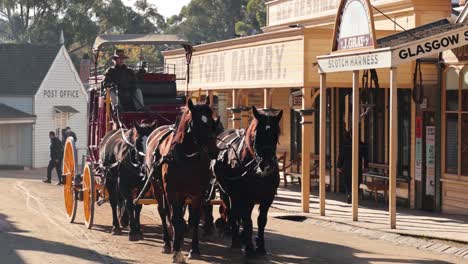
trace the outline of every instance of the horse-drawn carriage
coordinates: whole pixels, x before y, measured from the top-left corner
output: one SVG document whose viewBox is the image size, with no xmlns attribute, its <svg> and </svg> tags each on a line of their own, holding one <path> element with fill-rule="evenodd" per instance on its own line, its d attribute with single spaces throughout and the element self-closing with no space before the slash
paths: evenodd
<svg viewBox="0 0 468 264">
<path fill-rule="evenodd" d="M 76 214 L 78 201 L 83 201 L 85 224 L 87 228 L 92 228 L 95 204 L 100 205 L 108 201 L 109 195 L 104 184 L 104 173 L 99 154 L 99 145 L 106 135 L 113 130 L 131 129 L 140 122 L 149 120 L 157 122 L 157 126 L 173 124 L 180 111 L 180 107 L 185 104 L 185 96 L 177 96 L 176 85 L 175 65 L 164 65 L 148 67 L 149 71 L 138 75 L 135 86 L 142 91 L 144 100 L 144 108 L 137 111 L 119 111 L 118 105 L 111 101 L 111 88 L 100 85 L 104 75 L 100 75 L 98 62 L 104 46 L 113 45 L 179 45 L 185 49 L 188 69 L 192 52 L 192 47 L 190 43 L 174 35 L 156 35 L 152 34 L 146 35 L 128 34 L 124 35 L 102 35 L 98 36 L 93 46 L 94 63 L 94 75 L 89 79 L 93 81 L 88 92 L 88 113 L 89 117 L 88 130 L 88 154 L 83 160 L 81 173 L 79 173 L 77 152 L 72 138 L 68 138 L 65 144 L 63 161 L 64 197 L 66 212 L 70 222 L 74 221 Z M 145 201 L 150 204 L 155 201 Z M 147 65 L 146 62 L 139 65 Z"/>
<path fill-rule="evenodd" d="M 247 256 L 256 253 L 251 240 L 252 232 L 251 212 L 255 204 L 260 204 L 259 228 L 256 252 L 265 255 L 264 232 L 268 210 L 272 203 L 279 184 L 279 174 L 276 155 L 282 111 L 259 111 L 252 106 L 254 118 L 247 130 L 229 130 L 219 132 L 220 120 L 216 118 L 209 101 L 196 105 L 182 97 L 178 97 L 175 83 L 176 77 L 165 64 L 160 72 L 140 72 L 136 85 L 143 94 L 144 107 L 136 111 L 123 111 L 116 101 L 120 100 L 118 86 L 101 85 L 97 69 L 100 51 L 103 46 L 114 44 L 142 45 L 173 44 L 181 45 L 185 50 L 187 66 L 186 79 L 188 84 L 192 47 L 189 43 L 174 36 L 146 35 L 102 35 L 97 38 L 93 48 L 95 65 L 94 84 L 89 90 L 88 155 L 84 157 L 81 175 L 78 171 L 76 147 L 71 137 L 66 140 L 63 162 L 64 194 L 66 212 L 70 222 L 75 220 L 78 201 L 83 201 L 86 228 L 92 228 L 95 206 L 109 201 L 112 209 L 113 223 L 112 234 L 120 234 L 120 226 L 130 225 L 129 239 L 133 241 L 143 239 L 139 221 L 142 204 L 157 204 L 163 227 L 164 253 L 174 253 L 173 262 L 184 263 L 185 259 L 181 251 L 185 226 L 184 215 L 186 204 L 192 205 L 190 224 L 192 228 L 191 256 L 199 255 L 198 228 L 202 203 L 222 205 L 232 233 L 232 246 L 240 246 L 240 239 L 245 243 Z M 212 200 L 214 176 L 223 190 L 222 200 Z M 125 210 L 119 220 L 117 216 L 117 206 Z M 239 223 L 242 223 L 244 236 L 238 235 Z M 173 232 L 169 231 L 167 220 L 173 227 Z M 129 218 L 124 222 L 123 218 L 127 213 Z"/>
</svg>

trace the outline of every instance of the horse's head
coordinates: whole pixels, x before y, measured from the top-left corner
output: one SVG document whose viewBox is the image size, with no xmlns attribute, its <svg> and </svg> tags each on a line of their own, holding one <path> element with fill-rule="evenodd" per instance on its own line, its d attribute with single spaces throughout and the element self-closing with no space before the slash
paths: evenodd
<svg viewBox="0 0 468 264">
<path fill-rule="evenodd" d="M 191 114 L 191 118 L 188 129 L 192 134 L 194 139 L 199 146 L 203 148 L 206 148 L 210 159 L 215 159 L 217 156 L 219 151 L 216 145 L 216 139 L 220 121 L 219 118 L 215 120 L 213 111 L 209 105 L 210 103 L 208 98 L 206 102 L 207 103 L 194 105 L 190 99 L 188 102 L 188 108 Z"/>
<path fill-rule="evenodd" d="M 260 113 L 254 106 L 252 107 L 254 119 L 252 126 L 256 126 L 254 131 L 251 129 L 250 133 L 254 133 L 252 145 L 254 156 L 258 163 L 257 173 L 262 177 L 268 175 L 278 169 L 276 154 L 276 150 L 279 138 L 280 128 L 280 122 L 283 113 L 282 109 L 278 114 L 268 113 Z"/>
<path fill-rule="evenodd" d="M 146 152 L 147 140 L 149 136 L 157 126 L 156 121 L 155 121 L 150 124 L 146 123 L 139 124 L 137 123 L 136 122 L 134 126 L 137 133 L 133 136 L 135 137 L 134 142 L 136 148 L 139 153 L 145 154 Z"/>
</svg>

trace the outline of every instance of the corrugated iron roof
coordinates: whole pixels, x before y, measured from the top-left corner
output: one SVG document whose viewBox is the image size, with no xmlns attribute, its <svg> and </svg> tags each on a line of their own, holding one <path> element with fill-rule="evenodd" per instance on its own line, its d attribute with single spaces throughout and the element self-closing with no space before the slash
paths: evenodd
<svg viewBox="0 0 468 264">
<path fill-rule="evenodd" d="M 406 43 L 429 37 L 435 35 L 443 33 L 447 31 L 454 30 L 459 28 L 466 27 L 468 24 L 467 22 L 459 23 L 452 23 L 446 19 L 441 20 L 437 21 L 431 23 L 408 30 L 392 35 L 382 38 L 377 40 L 378 48 L 393 47 Z"/>
<path fill-rule="evenodd" d="M 9 106 L 4 104 L 0 103 L 0 119 L 4 119 L 9 118 L 13 119 L 24 118 L 35 118 L 35 116 L 24 112 Z"/>
<path fill-rule="evenodd" d="M 0 44 L 0 95 L 26 95 L 31 96 L 35 95 L 52 64 L 60 49 L 60 46 L 42 46 L 27 44 Z"/>
</svg>

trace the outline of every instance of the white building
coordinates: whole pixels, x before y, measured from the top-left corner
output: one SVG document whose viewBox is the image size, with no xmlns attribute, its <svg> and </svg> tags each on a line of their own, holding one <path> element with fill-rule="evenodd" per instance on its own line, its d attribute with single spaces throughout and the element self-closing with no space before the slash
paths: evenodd
<svg viewBox="0 0 468 264">
<path fill-rule="evenodd" d="M 87 93 L 73 64 L 64 46 L 40 46 L 28 44 L 0 44 L 0 166 L 41 167 L 48 166 L 50 141 L 48 137 L 49 131 L 54 131 L 62 140 L 62 130 L 69 125 L 78 137 L 77 147 L 80 151 L 78 156 L 86 155 L 87 127 Z"/>
</svg>

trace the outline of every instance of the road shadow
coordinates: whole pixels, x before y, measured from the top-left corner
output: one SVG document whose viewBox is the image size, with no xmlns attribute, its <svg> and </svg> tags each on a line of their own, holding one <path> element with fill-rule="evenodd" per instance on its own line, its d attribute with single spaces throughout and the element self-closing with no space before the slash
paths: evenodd
<svg viewBox="0 0 468 264">
<path fill-rule="evenodd" d="M 55 255 L 61 255 L 74 258 L 77 260 L 100 263 L 132 263 L 132 261 L 114 258 L 100 253 L 94 250 L 88 249 L 59 242 L 44 240 L 28 236 L 26 231 L 18 229 L 12 221 L 10 221 L 6 215 L 0 213 L 0 249 L 1 263 L 7 263 L 11 264 L 22 263 L 26 263 L 17 252 L 20 251 L 35 251 Z"/>
<path fill-rule="evenodd" d="M 379 254 L 366 251 L 358 250 L 345 246 L 317 241 L 290 236 L 272 231 L 267 231 L 265 235 L 267 246 L 269 252 L 266 256 L 248 259 L 244 257 L 243 252 L 239 249 L 230 249 L 230 237 L 220 237 L 217 235 L 206 237 L 202 235 L 202 231 L 200 228 L 200 249 L 202 254 L 200 260 L 210 263 L 219 264 L 242 263 L 289 263 L 293 264 L 312 263 L 373 263 L 377 262 L 400 263 L 418 263 L 422 264 L 443 263 L 449 262 L 436 261 L 416 258 L 407 258 L 396 256 L 383 257 Z M 143 228 L 144 240 L 134 243 L 154 247 L 156 253 L 161 252 L 163 245 L 162 228 L 158 225 L 145 225 Z M 183 248 L 183 252 L 187 254 L 190 250 L 191 242 L 191 236 L 186 234 Z M 295 223 L 283 219 L 285 225 Z"/>
</svg>

